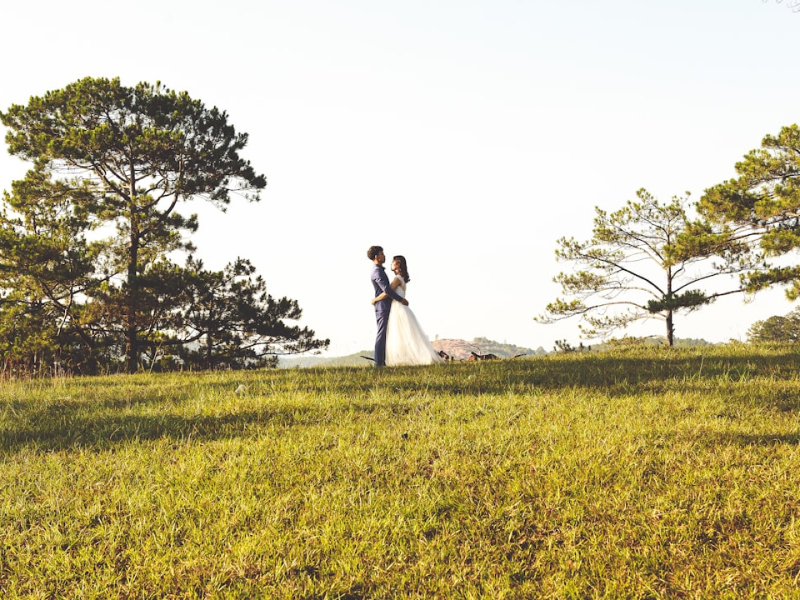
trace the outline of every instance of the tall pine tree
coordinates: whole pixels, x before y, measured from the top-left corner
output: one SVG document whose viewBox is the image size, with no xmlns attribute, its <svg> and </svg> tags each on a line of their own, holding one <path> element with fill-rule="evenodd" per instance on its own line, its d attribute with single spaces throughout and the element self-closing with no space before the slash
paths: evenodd
<svg viewBox="0 0 800 600">
<path fill-rule="evenodd" d="M 1 282 L 11 306 L 28 306 L 62 316 L 55 333 L 63 336 L 66 330 L 90 354 L 123 355 L 127 371 L 135 372 L 143 355 L 152 352 L 154 340 L 179 340 L 175 315 L 186 311 L 184 290 L 174 286 L 174 268 L 163 268 L 170 252 L 194 249 L 187 236 L 197 229 L 196 215 L 183 215 L 179 209 L 188 201 L 204 198 L 224 210 L 234 195 L 256 202 L 267 181 L 239 154 L 247 144 L 248 134 L 237 133 L 225 112 L 205 106 L 185 93 L 145 83 L 125 88 L 118 79 L 87 78 L 0 112 L 0 120 L 9 130 L 6 139 L 10 153 L 33 163 L 24 180 L 14 182 L 2 220 L 0 267 L 14 267 L 27 261 L 29 278 L 7 277 Z M 299 311 L 274 312 L 275 319 L 299 317 Z M 307 337 L 305 348 L 314 347 L 312 331 Z M 289 338 L 301 330 L 286 329 Z"/>
</svg>

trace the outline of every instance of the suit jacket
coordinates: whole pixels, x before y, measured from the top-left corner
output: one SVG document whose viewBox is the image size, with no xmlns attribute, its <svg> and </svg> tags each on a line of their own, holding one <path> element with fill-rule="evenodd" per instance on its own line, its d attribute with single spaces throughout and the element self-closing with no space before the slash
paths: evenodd
<svg viewBox="0 0 800 600">
<path fill-rule="evenodd" d="M 371 280 L 375 290 L 375 298 L 384 292 L 389 296 L 383 300 L 375 303 L 375 308 L 378 313 L 386 312 L 388 313 L 391 307 L 391 300 L 401 301 L 402 297 L 391 289 L 389 280 L 384 267 L 376 264 L 373 269 L 371 276 Z"/>
</svg>

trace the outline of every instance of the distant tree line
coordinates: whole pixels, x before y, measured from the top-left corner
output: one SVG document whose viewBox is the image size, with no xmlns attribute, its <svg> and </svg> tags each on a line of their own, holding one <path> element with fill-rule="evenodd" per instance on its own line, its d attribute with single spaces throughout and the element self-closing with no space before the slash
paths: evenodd
<svg viewBox="0 0 800 600">
<path fill-rule="evenodd" d="M 485 337 L 475 337 L 469 347 L 474 349 L 481 353 L 486 354 L 493 353 L 500 357 L 531 356 L 548 354 L 541 348 L 536 350 L 529 348 L 520 347 L 515 345 L 488 339 Z"/>
<path fill-rule="evenodd" d="M 668 340 L 661 336 L 638 337 L 634 336 L 624 336 L 620 338 L 611 338 L 597 344 L 587 346 L 581 342 L 576 348 L 566 340 L 556 340 L 552 351 L 557 354 L 569 353 L 602 352 L 610 350 L 631 348 L 664 346 L 668 344 Z M 715 344 L 702 339 L 682 338 L 674 338 L 673 346 L 679 348 L 689 348 L 710 346 Z"/>
<path fill-rule="evenodd" d="M 760 343 L 768 343 L 772 342 L 781 343 L 795 343 L 800 342 L 800 309 L 796 309 L 783 316 L 773 316 L 762 321 L 758 321 L 752 325 L 748 332 L 748 338 L 751 342 Z"/>
<path fill-rule="evenodd" d="M 313 331 L 287 322 L 299 320 L 302 314 L 296 300 L 273 298 L 249 260 L 238 257 L 220 271 L 209 270 L 192 254 L 197 250 L 187 237 L 198 228 L 197 216 L 178 212 L 188 201 L 201 198 L 224 210 L 233 195 L 256 202 L 267 180 L 239 155 L 249 136 L 235 131 L 226 113 L 156 83 L 125 87 L 117 80 L 87 78 L 0 112 L 9 152 L 31 163 L 29 171 L 4 192 L 0 209 L 0 358 L 3 368 L 24 374 L 50 368 L 77 373 L 187 368 L 246 368 L 275 364 L 277 354 L 302 352 L 327 347 L 328 340 L 317 340 Z M 177 252 L 187 257 L 182 265 L 173 261 Z"/>
<path fill-rule="evenodd" d="M 794 125 L 783 128 L 777 136 L 766 135 L 760 148 L 750 152 L 735 167 L 738 177 L 708 188 L 698 202 L 690 204 L 687 196 L 674 198 L 668 203 L 661 202 L 644 189 L 637 191 L 637 201 L 628 201 L 623 208 L 613 213 L 597 208 L 592 237 L 586 242 L 564 237 L 558 241 L 557 260 L 571 264 L 572 268 L 557 275 L 554 280 L 561 285 L 562 296 L 551 303 L 536 320 L 545 324 L 578 316 L 583 337 L 603 338 L 640 320 L 658 319 L 664 322 L 667 344 L 675 345 L 675 315 L 700 309 L 720 297 L 731 294 L 752 294 L 774 285 L 785 286 L 788 300 L 800 298 L 800 266 L 791 256 L 800 246 L 800 128 Z"/>
</svg>

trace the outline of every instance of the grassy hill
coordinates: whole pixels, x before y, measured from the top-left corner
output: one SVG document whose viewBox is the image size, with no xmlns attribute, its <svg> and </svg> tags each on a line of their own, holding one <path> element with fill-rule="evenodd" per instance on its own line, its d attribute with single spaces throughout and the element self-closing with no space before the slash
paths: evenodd
<svg viewBox="0 0 800 600">
<path fill-rule="evenodd" d="M 6 381 L 0 389 L 1 512 L 0 593 L 1 598 L 642 598 L 796 598 L 800 564 L 800 387 L 798 347 L 737 345 L 672 350 L 653 348 L 379 370 L 347 367 Z"/>
</svg>

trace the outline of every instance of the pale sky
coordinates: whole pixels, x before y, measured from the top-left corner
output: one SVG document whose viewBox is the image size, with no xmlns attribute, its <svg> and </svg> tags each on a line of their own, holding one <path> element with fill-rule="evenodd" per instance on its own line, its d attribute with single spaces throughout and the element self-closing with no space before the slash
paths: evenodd
<svg viewBox="0 0 800 600">
<path fill-rule="evenodd" d="M 551 278 L 567 266 L 555 262 L 556 239 L 563 236 L 585 239 L 590 234 L 595 206 L 614 212 L 643 186 L 662 201 L 689 191 L 696 200 L 706 188 L 734 176 L 734 165 L 764 137 L 800 120 L 799 15 L 775 0 L 483 0 L 191 1 L 41 0 L 4 6 L 0 34 L 1 110 L 85 77 L 120 77 L 124 85 L 158 81 L 228 112 L 232 124 L 251 138 L 243 154 L 269 181 L 259 204 L 233 203 L 225 215 L 204 204 L 183 211 L 200 213 L 200 229 L 194 239 L 208 267 L 218 269 L 239 255 L 253 260 L 273 296 L 296 298 L 305 313 L 300 323 L 331 339 L 331 356 L 372 348 L 375 330 L 367 248 L 375 243 L 407 258 L 412 280 L 407 293 L 411 306 L 430 338 L 486 338 L 550 351 L 556 339 L 579 343 L 577 319 L 546 326 L 532 321 L 561 291 Z M 737 296 L 676 320 L 676 336 L 717 342 L 744 338 L 751 323 L 794 308 L 776 289 L 746 304 Z M 23 175 L 27 165 L 7 155 L 5 147 L 0 156 L 0 189 Z M 653 321 L 628 333 L 663 335 L 663 324 Z"/>
</svg>

